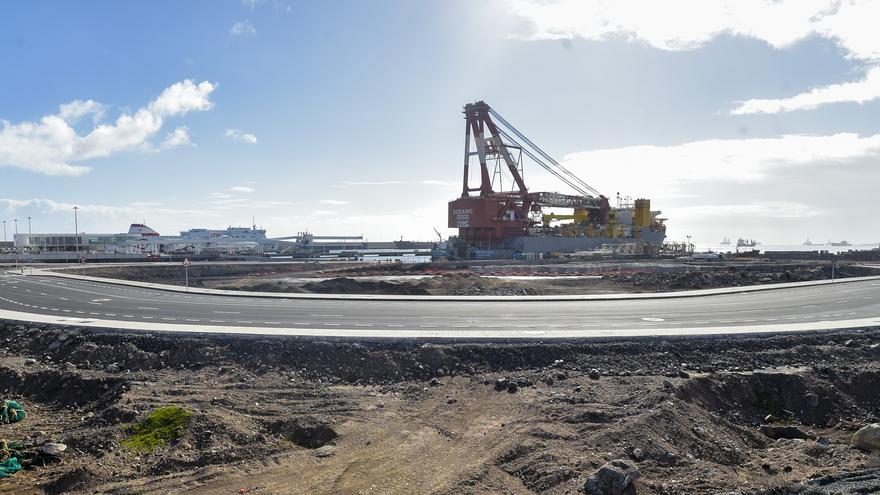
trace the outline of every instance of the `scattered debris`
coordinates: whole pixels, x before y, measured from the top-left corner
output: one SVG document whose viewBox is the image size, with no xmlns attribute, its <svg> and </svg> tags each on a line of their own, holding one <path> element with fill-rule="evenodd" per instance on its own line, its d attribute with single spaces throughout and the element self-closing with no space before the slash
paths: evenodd
<svg viewBox="0 0 880 495">
<path fill-rule="evenodd" d="M 778 439 L 816 439 L 815 435 L 805 432 L 796 426 L 786 425 L 788 426 L 766 425 L 759 426 L 759 431 L 767 437 L 775 440 Z"/>
<path fill-rule="evenodd" d="M 325 445 L 314 450 L 315 456 L 319 458 L 325 458 L 333 456 L 336 454 L 336 447 L 332 445 Z"/>
<path fill-rule="evenodd" d="M 15 400 L 4 400 L 0 408 L 0 422 L 8 424 L 19 422 L 27 416 L 23 406 Z"/>
<path fill-rule="evenodd" d="M 40 451 L 48 455 L 55 456 L 59 456 L 67 449 L 67 445 L 62 443 L 57 443 L 47 442 L 42 445 Z"/>
</svg>

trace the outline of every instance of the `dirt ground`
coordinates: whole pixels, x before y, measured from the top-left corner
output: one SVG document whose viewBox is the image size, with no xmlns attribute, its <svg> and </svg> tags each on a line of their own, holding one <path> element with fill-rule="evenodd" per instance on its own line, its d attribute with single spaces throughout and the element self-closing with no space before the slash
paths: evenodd
<svg viewBox="0 0 880 495">
<path fill-rule="evenodd" d="M 403 277 L 418 277 L 419 271 L 402 272 L 395 270 L 386 273 L 387 280 L 371 274 L 376 270 L 372 267 L 358 267 L 324 270 L 314 273 L 315 277 L 326 277 L 312 280 L 282 276 L 258 276 L 220 280 L 204 279 L 199 282 L 206 287 L 224 289 L 275 292 L 289 292 L 365 294 L 454 295 L 527 295 L 596 294 L 646 292 L 662 292 L 831 279 L 830 266 L 785 263 L 762 266 L 721 265 L 697 266 L 692 271 L 675 273 L 656 273 L 648 271 L 592 276 L 526 276 L 511 278 L 485 276 L 465 270 L 449 270 L 414 280 Z M 837 268 L 836 278 L 879 274 L 880 270 L 850 265 Z M 394 280 L 393 274 L 402 275 L 401 279 Z"/>
<path fill-rule="evenodd" d="M 512 277 L 487 276 L 478 270 L 497 270 L 502 273 L 518 268 L 509 261 L 498 261 L 496 265 L 481 263 L 457 262 L 409 264 L 329 263 L 306 262 L 296 263 L 257 263 L 235 264 L 198 263 L 189 267 L 189 283 L 193 286 L 219 289 L 295 293 L 380 294 L 411 295 L 529 295 L 596 294 L 675 291 L 831 279 L 831 267 L 828 263 L 807 261 L 767 262 L 752 260 L 739 260 L 678 266 L 679 272 L 659 272 L 649 259 L 637 264 L 638 269 L 617 270 L 621 267 L 613 262 L 597 275 L 577 275 L 578 263 L 555 262 L 539 265 L 523 265 L 523 269 L 538 267 L 549 271 L 550 276 L 541 276 L 541 272 Z M 155 263 L 129 266 L 90 266 L 86 273 L 93 276 L 182 285 L 185 279 L 182 266 Z M 880 269 L 848 263 L 839 264 L 834 273 L 837 278 L 880 274 Z M 665 262 L 664 269 L 669 270 L 669 262 Z"/>
<path fill-rule="evenodd" d="M 21 401 L 29 414 L 23 422 L 0 426 L 1 438 L 24 442 L 32 452 L 48 440 L 68 444 L 60 459 L 41 457 L 34 465 L 0 482 L 0 493 L 152 493 L 237 494 L 325 493 L 550 494 L 580 493 L 586 477 L 609 459 L 626 458 L 642 472 L 635 485 L 638 494 L 835 494 L 876 493 L 880 488 L 880 453 L 861 452 L 848 443 L 853 431 L 880 418 L 880 330 L 758 337 L 557 343 L 447 344 L 320 341 L 275 338 L 176 336 L 4 324 L 0 352 L 0 389 L 6 398 Z M 151 453 L 131 452 L 121 445 L 129 425 L 163 405 L 180 405 L 192 413 L 192 421 L 180 439 Z M 802 439 L 774 439 L 761 432 L 761 425 L 796 426 Z"/>
</svg>

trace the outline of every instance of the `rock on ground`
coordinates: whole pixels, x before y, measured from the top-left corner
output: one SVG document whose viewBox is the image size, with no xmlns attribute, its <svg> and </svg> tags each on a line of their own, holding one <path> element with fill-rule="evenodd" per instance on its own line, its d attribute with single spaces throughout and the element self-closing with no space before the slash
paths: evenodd
<svg viewBox="0 0 880 495">
<path fill-rule="evenodd" d="M 625 460 L 621 459 L 617 459 L 605 464 L 587 478 L 583 488 L 586 495 L 636 495 L 635 487 L 631 484 L 640 477 L 640 472 L 637 467 Z"/>
<path fill-rule="evenodd" d="M 853 436 L 851 440 L 852 445 L 863 450 L 869 451 L 876 450 L 880 450 L 880 423 L 874 423 L 866 426 L 857 431 Z"/>
</svg>

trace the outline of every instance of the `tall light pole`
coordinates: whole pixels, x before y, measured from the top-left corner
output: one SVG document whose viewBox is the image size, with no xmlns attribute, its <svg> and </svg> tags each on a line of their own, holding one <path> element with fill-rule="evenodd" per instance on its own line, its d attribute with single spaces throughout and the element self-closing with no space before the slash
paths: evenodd
<svg viewBox="0 0 880 495">
<path fill-rule="evenodd" d="M 17 223 L 17 218 L 14 218 L 14 233 L 17 234 L 18 234 Z"/>
<path fill-rule="evenodd" d="M 4 245 L 4 249 L 5 247 L 5 243 L 7 242 L 6 229 L 6 220 L 4 220 L 2 221 L 3 227 Z"/>
<path fill-rule="evenodd" d="M 28 223 L 28 233 L 29 235 L 32 234 L 31 227 L 31 217 L 29 216 L 27 217 Z"/>
<path fill-rule="evenodd" d="M 79 262 L 80 243 L 79 240 L 78 222 L 78 218 L 77 214 L 78 206 L 73 207 L 75 219 L 75 232 L 76 248 L 76 252 L 77 262 Z"/>
</svg>

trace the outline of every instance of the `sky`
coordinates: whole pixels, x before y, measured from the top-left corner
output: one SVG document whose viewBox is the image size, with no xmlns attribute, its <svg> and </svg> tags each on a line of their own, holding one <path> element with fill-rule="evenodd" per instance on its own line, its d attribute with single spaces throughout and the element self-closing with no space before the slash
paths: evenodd
<svg viewBox="0 0 880 495">
<path fill-rule="evenodd" d="M 856 243 L 880 243 L 877 198 L 880 172 L 880 37 L 876 33 L 880 2 L 822 1 L 738 1 L 444 0 L 304 1 L 267 0 L 96 2 L 4 2 L 0 7 L 0 209 L 10 241 L 16 217 L 19 231 L 50 232 L 73 232 L 76 205 L 80 232 L 124 233 L 130 223 L 143 221 L 164 235 L 191 228 L 255 224 L 277 237 L 304 231 L 326 235 L 365 235 L 369 240 L 436 239 L 435 229 L 448 236 L 446 203 L 460 195 L 465 103 L 482 100 L 602 194 L 650 198 L 667 219 L 669 239 L 708 243 L 745 236 L 771 245 L 846 239 Z M 571 191 L 526 162 L 525 178 L 530 190 Z"/>
</svg>

